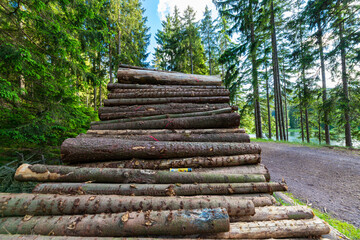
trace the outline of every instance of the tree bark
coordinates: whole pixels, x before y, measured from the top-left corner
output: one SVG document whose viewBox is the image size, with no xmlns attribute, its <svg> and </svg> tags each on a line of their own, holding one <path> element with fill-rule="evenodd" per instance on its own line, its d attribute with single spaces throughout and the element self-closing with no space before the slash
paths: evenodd
<svg viewBox="0 0 360 240">
<path fill-rule="evenodd" d="M 56 194 L 81 194 L 116 195 L 139 196 L 182 196 L 205 195 L 227 195 L 236 194 L 259 193 L 271 193 L 275 191 L 287 191 L 287 186 L 282 183 L 275 183 L 261 182 L 259 183 L 211 183 L 207 184 L 203 183 L 199 184 L 125 184 L 113 184 L 105 183 L 107 184 L 95 183 L 43 183 L 39 184 L 33 189 L 33 193 Z"/>
<path fill-rule="evenodd" d="M 310 208 L 302 206 L 280 206 L 282 207 L 274 206 L 266 206 L 264 207 L 259 207 L 255 208 L 255 215 L 250 216 L 232 217 L 230 219 L 231 222 L 244 222 L 267 221 L 290 220 L 292 219 L 294 220 L 303 219 L 311 219 L 314 217 L 314 213 Z"/>
<path fill-rule="evenodd" d="M 206 116 L 218 114 L 230 113 L 234 110 L 230 107 L 227 108 L 219 109 L 201 112 L 181 113 L 175 114 L 171 114 L 157 115 L 132 118 L 124 119 L 119 119 L 103 121 L 99 121 L 91 122 L 91 125 L 98 125 L 116 123 L 123 123 L 128 122 L 143 121 L 156 120 L 161 119 L 178 118 L 191 117 Z"/>
<path fill-rule="evenodd" d="M 41 215 L 71 215 L 109 213 L 113 213 L 143 211 L 186 210 L 208 208 L 223 208 L 227 209 L 229 216 L 238 217 L 251 215 L 255 215 L 255 207 L 251 197 L 245 198 L 225 196 L 210 196 L 188 197 L 163 197 L 104 195 L 62 195 L 15 193 L 11 194 L 0 193 L 1 216 L 6 217 L 32 215 L 30 216 Z M 261 197 L 252 197 L 255 199 Z"/>
<path fill-rule="evenodd" d="M 104 100 L 104 106 L 111 106 L 132 105 L 139 105 L 156 104 L 177 103 L 204 103 L 202 104 L 211 103 L 228 103 L 230 100 L 229 96 L 212 96 L 210 97 L 188 97 L 156 98 L 138 98 L 116 99 L 108 99 Z"/>
<path fill-rule="evenodd" d="M 269 221 L 245 222 L 230 223 L 230 231 L 217 234 L 213 235 L 205 235 L 201 237 L 208 238 L 235 239 L 257 239 L 290 238 L 297 238 L 316 237 L 330 233 L 330 229 L 327 223 L 326 223 L 320 219 L 314 218 L 315 219 L 297 220 L 291 220 Z M 244 231 L 243 229 L 247 229 L 249 231 Z"/>
<path fill-rule="evenodd" d="M 218 77 L 193 74 L 188 74 L 172 72 L 168 72 L 145 70 L 125 68 L 119 68 L 117 75 L 119 83 L 130 83 L 149 84 L 172 85 L 192 85 L 196 86 L 199 85 L 216 86 L 220 86 L 222 82 Z"/>
<path fill-rule="evenodd" d="M 133 129 L 181 129 L 218 128 L 234 128 L 239 126 L 240 122 L 240 116 L 236 113 L 229 113 L 225 114 L 219 114 L 207 116 L 188 117 L 180 118 L 172 118 L 142 121 L 115 123 L 92 125 L 90 129 L 93 130 L 110 130 Z"/>
<path fill-rule="evenodd" d="M 110 82 L 107 86 L 108 90 L 111 91 L 115 89 L 154 89 L 165 90 L 178 91 L 183 89 L 196 90 L 203 90 L 207 89 L 211 90 L 220 89 L 225 89 L 225 87 L 223 86 L 216 86 L 196 85 L 165 85 L 145 84 L 137 84 L 131 83 L 133 84 L 116 83 L 110 84 Z"/>
<path fill-rule="evenodd" d="M 217 96 L 229 96 L 229 91 L 224 89 L 219 89 L 221 90 L 195 91 L 163 91 L 157 90 L 153 92 L 144 92 L 140 90 L 138 90 L 135 92 L 120 92 L 122 93 L 113 92 L 108 94 L 108 99 L 112 99 L 133 98 L 154 98 L 175 97 L 196 97 Z"/>
<path fill-rule="evenodd" d="M 265 64 L 266 72 L 266 89 L 267 105 L 268 122 L 268 125 L 269 139 L 272 139 L 272 135 L 271 122 L 271 115 L 270 108 L 269 91 L 269 83 L 267 70 L 267 66 Z"/>
<path fill-rule="evenodd" d="M 0 234 L 33 234 L 63 236 L 97 236 L 101 237 L 134 236 L 175 235 L 187 235 L 203 233 L 212 233 L 229 231 L 229 217 L 225 209 L 217 208 L 215 209 L 187 210 L 173 211 L 165 211 L 132 212 L 107 214 L 87 215 L 44 216 L 36 216 L 14 217 L 2 218 L 0 221 Z"/>
<path fill-rule="evenodd" d="M 134 158 L 149 159 L 156 159 L 193 157 L 200 156 L 204 157 L 223 156 L 250 154 L 260 154 L 261 150 L 259 145 L 248 143 L 208 143 L 186 142 L 159 142 L 135 141 L 115 139 L 99 138 L 95 139 L 69 138 L 64 141 L 61 146 L 61 153 L 62 161 L 70 163 L 83 162 L 108 161 L 121 160 L 129 160 Z"/>
<path fill-rule="evenodd" d="M 125 106 L 107 107 L 103 107 L 99 108 L 99 113 L 103 114 L 108 113 L 131 112 L 138 112 L 136 111 L 142 112 L 149 111 L 147 112 L 165 111 L 169 111 L 173 110 L 177 108 L 178 110 L 176 111 L 185 111 L 191 109 L 199 109 L 212 110 L 230 107 L 228 103 L 212 104 L 205 104 L 183 103 L 169 103 L 167 104 L 145 105 L 135 105 Z M 237 108 L 236 106 L 231 106 L 232 107 L 233 107 L 234 111 L 238 109 Z"/>
<path fill-rule="evenodd" d="M 305 118 L 306 134 L 306 139 L 309 144 L 310 142 L 310 134 L 309 125 L 308 110 L 306 106 L 305 108 Z"/>
<path fill-rule="evenodd" d="M 96 113 L 97 109 L 97 95 L 96 97 L 97 93 L 97 89 L 95 85 L 94 88 L 94 110 Z"/>
<path fill-rule="evenodd" d="M 238 166 L 242 165 L 255 164 L 259 163 L 261 159 L 259 154 L 245 154 L 243 155 L 224 156 L 214 157 L 205 157 L 183 158 L 164 159 L 158 160 L 144 160 L 138 159 L 126 160 L 110 162 L 103 162 L 87 163 L 77 164 L 77 166 L 86 167 L 111 168 L 124 168 L 145 169 L 149 169 L 158 170 L 162 169 L 167 170 L 170 168 L 200 168 L 223 167 L 227 167 Z"/>
<path fill-rule="evenodd" d="M 55 165 L 44 165 L 38 164 L 32 165 L 26 164 L 22 164 L 17 170 L 15 174 L 15 180 L 20 181 L 51 182 L 88 182 L 88 181 L 100 183 L 161 183 L 159 184 L 172 183 L 235 183 L 258 182 L 265 182 L 265 178 L 264 175 L 254 174 L 232 174 L 197 172 L 175 172 L 151 170 L 132 169 L 100 168 L 78 167 Z"/>
<path fill-rule="evenodd" d="M 185 129 L 161 130 L 156 130 L 158 129 L 152 130 L 99 130 L 88 130 L 86 134 L 106 135 L 144 135 L 163 134 L 169 134 L 173 133 L 182 134 L 189 134 L 187 135 L 196 134 L 211 134 L 216 133 L 214 134 L 227 133 L 245 133 L 245 129 L 238 128 L 220 129 L 222 128 L 218 129 L 191 129 L 183 130 Z"/>
</svg>

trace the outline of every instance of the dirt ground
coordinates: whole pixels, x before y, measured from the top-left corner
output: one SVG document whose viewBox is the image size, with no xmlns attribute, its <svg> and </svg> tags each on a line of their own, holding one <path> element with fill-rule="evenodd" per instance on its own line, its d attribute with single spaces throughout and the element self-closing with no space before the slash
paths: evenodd
<svg viewBox="0 0 360 240">
<path fill-rule="evenodd" d="M 282 143 L 261 143 L 262 151 L 262 162 L 266 165 L 269 170 L 272 181 L 280 181 L 284 179 L 288 185 L 289 191 L 297 198 L 312 205 L 312 206 L 337 218 L 350 223 L 360 228 L 360 151 L 356 151 L 324 148 L 314 148 Z"/>
</svg>

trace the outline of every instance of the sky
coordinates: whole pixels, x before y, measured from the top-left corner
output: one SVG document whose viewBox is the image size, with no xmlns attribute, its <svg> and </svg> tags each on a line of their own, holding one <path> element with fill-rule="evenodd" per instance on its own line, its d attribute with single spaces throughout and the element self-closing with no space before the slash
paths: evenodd
<svg viewBox="0 0 360 240">
<path fill-rule="evenodd" d="M 212 0 L 142 0 L 143 6 L 145 10 L 145 16 L 149 19 L 147 24 L 150 28 L 150 32 L 151 36 L 150 40 L 150 44 L 148 48 L 149 54 L 148 60 L 151 64 L 153 57 L 154 49 L 156 46 L 155 35 L 159 29 L 161 31 L 161 21 L 165 19 L 166 15 L 173 12 L 175 6 L 177 6 L 182 14 L 187 7 L 187 6 L 191 6 L 195 10 L 196 14 L 196 20 L 199 21 L 202 17 L 206 6 L 208 6 L 210 10 L 212 10 L 213 15 L 213 19 L 217 17 L 217 11 L 215 6 L 212 2 Z"/>
</svg>

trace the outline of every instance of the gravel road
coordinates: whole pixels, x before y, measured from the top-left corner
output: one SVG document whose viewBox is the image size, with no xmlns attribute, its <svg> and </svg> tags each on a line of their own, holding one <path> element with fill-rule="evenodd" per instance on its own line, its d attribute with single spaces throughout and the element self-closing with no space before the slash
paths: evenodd
<svg viewBox="0 0 360 240">
<path fill-rule="evenodd" d="M 289 191 L 297 198 L 312 205 L 312 206 L 337 218 L 350 223 L 360 228 L 360 151 L 343 150 L 326 148 L 315 148 L 281 143 L 261 142 L 262 152 L 262 161 L 269 169 L 272 181 L 280 181 L 284 179 L 288 185 Z"/>
</svg>

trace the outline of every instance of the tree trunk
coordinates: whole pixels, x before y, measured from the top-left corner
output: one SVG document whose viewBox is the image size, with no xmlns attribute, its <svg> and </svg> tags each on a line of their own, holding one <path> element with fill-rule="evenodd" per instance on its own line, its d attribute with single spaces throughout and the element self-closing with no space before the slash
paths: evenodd
<svg viewBox="0 0 360 240">
<path fill-rule="evenodd" d="M 95 85 L 94 88 L 94 111 L 97 111 L 97 89 Z"/>
<path fill-rule="evenodd" d="M 321 144 L 321 119 L 320 114 L 319 112 L 318 121 L 318 136 L 319 144 Z"/>
<path fill-rule="evenodd" d="M 229 92 L 230 91 L 221 89 L 219 90 L 195 91 L 165 91 L 157 90 L 152 92 L 148 91 L 143 92 L 142 90 L 137 90 L 137 92 L 133 92 L 113 93 L 109 93 L 108 96 L 109 99 L 135 98 L 155 98 L 176 97 L 209 97 L 214 96 L 212 97 L 219 96 L 229 96 Z"/>
<path fill-rule="evenodd" d="M 130 112 L 145 111 L 149 111 L 153 112 L 160 111 L 170 111 L 176 109 L 180 109 L 176 111 L 180 111 L 190 109 L 197 109 L 212 110 L 230 107 L 231 106 L 227 103 L 215 104 L 202 104 L 182 103 L 168 103 L 168 104 L 146 105 L 137 105 L 127 106 L 107 107 L 103 107 L 99 108 L 99 113 L 103 114 L 106 113 Z M 237 110 L 237 106 L 232 106 L 235 112 Z"/>
<path fill-rule="evenodd" d="M 43 183 L 39 184 L 33 189 L 33 193 L 58 194 L 87 194 L 110 195 L 145 196 L 143 195 L 156 196 L 181 196 L 204 195 L 226 195 L 235 194 L 258 193 L 271 193 L 275 191 L 287 191 L 287 186 L 282 183 L 274 183 L 262 182 L 260 183 L 230 183 L 194 184 L 117 184 L 113 184 L 105 183 L 107 184 L 95 183 Z"/>
<path fill-rule="evenodd" d="M 310 208 L 302 206 L 280 206 L 282 207 L 274 206 L 268 206 L 264 207 L 259 207 L 255 208 L 255 215 L 250 216 L 232 217 L 230 219 L 231 222 L 246 222 L 267 221 L 290 220 L 307 219 L 311 219 L 314 217 L 314 213 Z"/>
<path fill-rule="evenodd" d="M 351 131 L 350 118 L 350 101 L 349 97 L 348 80 L 346 68 L 346 53 L 345 46 L 346 48 L 345 40 L 343 36 L 344 28 L 344 23 L 342 20 L 339 24 L 339 34 L 340 42 L 341 58 L 342 74 L 342 78 L 344 97 L 343 97 L 345 104 L 344 112 L 345 124 L 345 142 L 347 147 L 352 147 Z"/>
<path fill-rule="evenodd" d="M 108 46 L 109 60 L 109 71 L 110 83 L 114 83 L 113 75 L 112 60 L 112 54 L 110 42 Z"/>
<path fill-rule="evenodd" d="M 223 83 L 221 81 L 218 77 L 212 76 L 201 75 L 193 74 L 188 74 L 173 72 L 154 71 L 148 70 L 144 70 L 125 68 L 119 68 L 117 75 L 119 83 L 130 83 L 149 84 L 172 85 L 192 85 L 196 86 L 200 85 L 213 86 L 219 86 Z"/>
<path fill-rule="evenodd" d="M 235 239 L 262 239 L 285 238 L 297 238 L 316 237 L 330 233 L 330 229 L 327 223 L 323 222 L 321 219 L 313 218 L 315 219 L 297 220 L 291 220 L 269 221 L 247 222 L 239 222 L 230 224 L 230 231 L 221 233 L 214 235 L 205 235 L 201 237 L 208 238 Z M 243 229 L 249 230 L 245 232 Z"/>
<path fill-rule="evenodd" d="M 22 164 L 17 170 L 15 174 L 15 180 L 20 181 L 49 182 L 88 182 L 88 181 L 100 183 L 161 183 L 159 184 L 172 183 L 235 183 L 258 182 L 265 182 L 265 178 L 263 175 L 255 174 L 231 174 L 196 172 L 176 172 L 152 170 L 130 169 L 100 168 L 77 167 L 53 165 L 44 165 L 38 164 L 32 165 L 26 164 Z"/>
<path fill-rule="evenodd" d="M 261 160 L 259 154 L 245 154 L 243 155 L 224 156 L 214 157 L 205 157 L 183 158 L 178 159 L 176 158 L 171 159 L 151 160 L 144 160 L 138 159 L 126 160 L 110 162 L 103 162 L 87 163 L 77 164 L 77 166 L 86 167 L 111 168 L 123 168 L 146 169 L 154 169 L 152 170 L 160 169 L 167 170 L 170 168 L 200 168 L 223 167 L 229 167 L 252 164 L 258 164 Z"/>
<path fill-rule="evenodd" d="M 228 113 L 226 114 L 219 114 L 207 116 L 188 117 L 180 118 L 173 118 L 153 120 L 131 122 L 115 123 L 95 125 L 91 126 L 91 130 L 110 130 L 133 129 L 181 129 L 214 128 L 227 128 L 238 127 L 240 123 L 240 116 L 236 113 Z"/>
<path fill-rule="evenodd" d="M 214 134 L 227 133 L 245 133 L 245 129 L 237 128 L 230 128 L 228 129 L 197 129 L 181 130 L 183 129 L 175 130 L 177 129 L 171 130 L 88 130 L 86 134 L 106 135 L 143 135 L 162 134 L 169 134 L 173 133 L 182 134 L 211 134 L 216 133 Z"/>
<path fill-rule="evenodd" d="M 102 86 L 100 85 L 102 85 L 100 81 L 99 90 L 99 107 L 103 106 L 102 105 Z"/>
<path fill-rule="evenodd" d="M 135 141 L 115 139 L 99 138 L 94 139 L 92 138 L 87 139 L 77 138 L 69 138 L 64 141 L 61 146 L 61 153 L 62 161 L 70 163 L 81 162 L 109 161 L 120 160 L 129 160 L 133 158 L 150 159 L 195 157 L 200 156 L 204 157 L 223 156 L 250 154 L 260 154 L 261 150 L 260 146 L 256 144 L 246 143 L 208 143 L 186 142 L 159 142 Z"/>
<path fill-rule="evenodd" d="M 271 124 L 271 113 L 270 108 L 269 91 L 269 82 L 268 78 L 267 65 L 265 65 L 266 75 L 266 89 L 267 105 L 268 121 L 269 137 L 267 138 L 272 139 Z"/>
<path fill-rule="evenodd" d="M 199 108 L 167 108 L 156 110 L 153 108 L 149 108 L 144 111 L 138 111 L 122 112 L 118 112 L 100 113 L 100 110 L 99 113 L 99 118 L 103 121 L 108 120 L 121 119 L 125 119 L 139 117 L 151 116 L 169 114 L 177 114 L 182 113 L 184 114 L 189 113 L 200 112 L 211 111 L 219 109 L 223 109 L 216 106 L 209 105 L 205 105 L 205 107 Z M 237 107 L 231 106 L 232 110 L 235 111 L 237 110 Z M 225 106 L 226 109 L 230 106 Z"/>
<path fill-rule="evenodd" d="M 128 236 L 168 235 L 187 235 L 202 233 L 212 233 L 229 231 L 229 217 L 225 209 L 217 208 L 215 209 L 187 210 L 173 211 L 160 211 L 115 213 L 111 214 L 83 215 L 47 216 L 36 216 L 14 217 L 3 218 L 0 222 L 0 234 L 31 234 L 64 236 L 94 236 L 105 237 Z"/>
<path fill-rule="evenodd" d="M 306 106 L 305 108 L 305 117 L 306 133 L 306 137 L 307 143 L 310 143 L 310 134 L 309 125 L 308 110 Z"/>
<path fill-rule="evenodd" d="M 188 197 L 163 197 L 104 195 L 61 195 L 39 194 L 30 194 L 24 193 L 16 194 L 0 193 L 1 217 L 32 215 L 30 216 L 41 215 L 71 215 L 109 213 L 117 213 L 131 211 L 129 212 L 143 211 L 186 210 L 208 208 L 223 208 L 227 209 L 229 215 L 235 217 L 246 216 L 255 214 L 255 207 L 251 197 L 245 198 L 225 196 L 210 196 Z M 253 199 L 264 200 L 270 198 L 262 197 L 253 197 Z"/>
<path fill-rule="evenodd" d="M 325 73 L 324 55 L 323 51 L 322 34 L 322 28 L 320 19 L 320 15 L 318 15 L 317 18 L 317 28 L 318 26 L 317 38 L 319 47 L 320 57 L 321 67 L 322 83 L 322 87 L 323 91 L 322 96 L 323 100 L 324 120 L 325 139 L 327 145 L 330 145 L 330 136 L 328 122 L 328 110 L 327 110 L 325 105 L 327 100 L 327 91 Z"/>
<path fill-rule="evenodd" d="M 109 91 L 117 89 L 154 89 L 167 90 L 176 91 L 184 89 L 193 90 L 205 90 L 209 89 L 210 90 L 221 89 L 225 89 L 225 87 L 223 86 L 218 86 L 198 85 L 163 85 L 143 84 L 136 84 L 132 83 L 128 84 L 120 83 L 114 83 L 112 84 L 108 84 L 107 87 Z"/>
<path fill-rule="evenodd" d="M 104 101 L 104 105 L 107 106 L 132 105 L 153 104 L 180 103 L 228 103 L 230 100 L 229 96 L 212 96 L 210 97 L 185 97 L 153 98 L 139 98 L 117 99 L 107 99 Z"/>
</svg>

